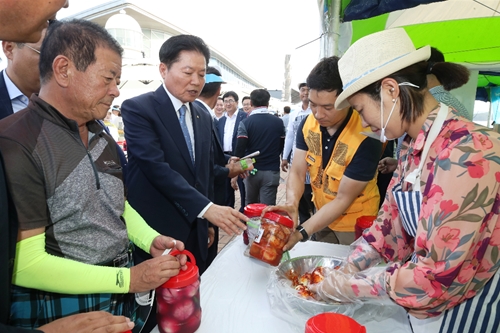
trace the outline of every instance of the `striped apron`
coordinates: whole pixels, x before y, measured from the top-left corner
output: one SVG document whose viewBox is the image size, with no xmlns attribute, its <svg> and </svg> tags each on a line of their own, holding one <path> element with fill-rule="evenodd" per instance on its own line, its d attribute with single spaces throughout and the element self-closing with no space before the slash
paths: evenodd
<svg viewBox="0 0 500 333">
<path fill-rule="evenodd" d="M 500 332 L 500 316 L 496 315 L 500 308 L 499 304 L 500 298 L 500 270 L 490 280 L 474 297 L 446 311 L 440 316 L 432 318 L 418 319 L 409 314 L 409 319 L 414 333 L 481 333 Z M 430 148 L 440 131 L 448 113 L 448 107 L 441 103 L 441 108 L 429 132 L 421 157 L 419 167 L 406 177 L 403 176 L 401 182 L 393 187 L 393 193 L 399 212 L 402 225 L 408 234 L 415 238 L 418 224 L 422 199 L 422 194 L 420 190 L 420 175 Z M 402 191 L 403 180 L 414 185 L 412 191 Z M 416 253 L 414 252 L 410 260 L 416 263 Z"/>
</svg>

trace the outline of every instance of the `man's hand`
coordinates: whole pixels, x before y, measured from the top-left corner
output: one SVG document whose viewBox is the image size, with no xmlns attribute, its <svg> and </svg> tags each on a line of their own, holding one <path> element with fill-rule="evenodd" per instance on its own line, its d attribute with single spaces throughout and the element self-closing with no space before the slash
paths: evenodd
<svg viewBox="0 0 500 333">
<path fill-rule="evenodd" d="M 383 174 L 387 174 L 393 172 L 394 172 L 397 167 L 398 161 L 395 159 L 390 157 L 386 157 L 379 161 L 378 168 L 379 172 Z"/>
<path fill-rule="evenodd" d="M 157 257 L 147 260 L 131 268 L 130 269 L 130 285 L 129 292 L 132 293 L 149 291 L 158 287 L 164 283 L 170 278 L 178 274 L 181 269 L 186 269 L 186 263 L 187 259 L 185 255 L 175 257 L 170 255 L 162 255 Z"/>
<path fill-rule="evenodd" d="M 301 233 L 295 230 L 290 236 L 290 237 L 287 243 L 283 248 L 283 251 L 287 251 L 292 249 L 297 243 L 303 239 L 303 237 Z"/>
<path fill-rule="evenodd" d="M 230 184 L 231 182 L 231 186 L 236 192 L 239 188 L 237 182 L 237 177 L 235 177 L 231 179 Z"/>
<path fill-rule="evenodd" d="M 294 227 L 298 226 L 298 207 L 296 207 L 289 205 L 282 205 L 280 206 L 270 206 L 266 207 L 263 211 L 263 214 L 269 211 L 280 212 L 284 212 L 292 219 L 294 223 Z"/>
<path fill-rule="evenodd" d="M 225 167 L 229 169 L 229 173 L 228 176 L 229 178 L 233 178 L 245 172 L 242 167 L 240 161 L 239 163 L 239 158 L 238 160 L 230 159 L 229 163 L 228 164 L 227 163 Z"/>
<path fill-rule="evenodd" d="M 182 241 L 176 240 L 170 237 L 159 235 L 153 241 L 150 248 L 150 253 L 152 257 L 157 257 L 162 255 L 166 249 L 172 249 L 172 250 L 176 249 L 180 251 L 183 251 L 185 247 Z"/>
<path fill-rule="evenodd" d="M 208 246 L 206 247 L 210 248 L 213 244 L 215 239 L 215 229 L 213 227 L 209 227 L 208 230 L 208 235 L 209 239 L 208 242 Z"/>
<path fill-rule="evenodd" d="M 130 330 L 134 327 L 134 323 L 124 316 L 114 316 L 107 312 L 101 311 L 94 311 L 92 312 L 84 313 L 68 316 L 54 321 L 38 328 L 38 330 L 48 333 L 69 333 L 67 332 L 76 333 L 121 333 Z"/>
<path fill-rule="evenodd" d="M 221 206 L 214 204 L 209 207 L 209 209 L 205 213 L 203 217 L 205 218 L 213 224 L 217 226 L 231 236 L 235 234 L 241 234 L 241 230 L 246 230 L 246 225 L 241 222 L 241 220 L 248 221 L 247 217 L 231 207 Z"/>
<path fill-rule="evenodd" d="M 281 163 L 281 169 L 283 172 L 287 172 L 289 167 L 289 165 L 288 160 L 284 159 L 283 159 Z"/>
</svg>

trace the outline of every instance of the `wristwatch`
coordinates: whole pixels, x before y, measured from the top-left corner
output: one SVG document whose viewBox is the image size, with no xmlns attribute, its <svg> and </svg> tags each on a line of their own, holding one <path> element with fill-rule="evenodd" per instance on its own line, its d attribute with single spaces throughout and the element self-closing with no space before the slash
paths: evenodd
<svg viewBox="0 0 500 333">
<path fill-rule="evenodd" d="M 301 242 L 306 242 L 309 238 L 309 236 L 306 230 L 300 225 L 296 227 L 296 230 L 300 232 L 302 236 Z"/>
</svg>

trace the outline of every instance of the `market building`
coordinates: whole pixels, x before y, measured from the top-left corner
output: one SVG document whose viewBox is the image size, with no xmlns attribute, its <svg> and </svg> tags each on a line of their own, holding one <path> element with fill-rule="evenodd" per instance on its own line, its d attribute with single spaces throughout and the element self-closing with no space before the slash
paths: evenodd
<svg viewBox="0 0 500 333">
<path fill-rule="evenodd" d="M 132 0 L 114 0 L 78 13 L 69 17 L 88 20 L 103 26 L 114 36 L 124 49 L 122 76 L 120 87 L 121 95 L 114 101 L 119 104 L 126 99 L 148 91 L 155 90 L 162 83 L 158 68 L 159 63 L 158 54 L 161 46 L 165 40 L 172 36 L 190 33 L 141 7 L 141 2 Z M 227 84 L 223 85 L 223 92 L 231 90 L 237 92 L 241 99 L 244 95 L 249 95 L 252 90 L 265 87 L 253 78 L 240 67 L 219 51 L 208 45 L 211 52 L 211 57 L 208 65 L 218 68 Z"/>
</svg>

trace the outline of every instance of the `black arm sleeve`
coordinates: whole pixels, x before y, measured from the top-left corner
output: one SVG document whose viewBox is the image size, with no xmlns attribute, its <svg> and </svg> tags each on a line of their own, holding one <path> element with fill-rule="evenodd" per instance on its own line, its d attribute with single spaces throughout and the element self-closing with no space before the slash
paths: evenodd
<svg viewBox="0 0 500 333">
<path fill-rule="evenodd" d="M 382 151 L 382 143 L 379 141 L 368 137 L 361 143 L 352 160 L 347 167 L 344 173 L 349 178 L 359 181 L 370 181 L 374 176 L 378 166 L 378 163 L 381 157 Z"/>
</svg>

